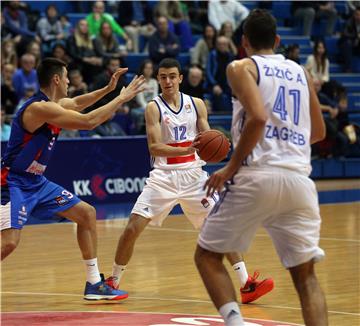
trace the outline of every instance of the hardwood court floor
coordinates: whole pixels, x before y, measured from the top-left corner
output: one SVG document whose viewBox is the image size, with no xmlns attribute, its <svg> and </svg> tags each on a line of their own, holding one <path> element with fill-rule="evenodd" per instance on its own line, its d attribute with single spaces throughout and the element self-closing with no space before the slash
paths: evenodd
<svg viewBox="0 0 360 326">
<path fill-rule="evenodd" d="M 117 311 L 168 312 L 198 314 L 217 314 L 207 295 L 193 263 L 193 253 L 197 237 L 197 233 L 184 217 L 176 216 L 168 219 L 162 228 L 147 228 L 139 240 L 134 254 L 122 283 L 122 288 L 129 291 L 130 295 L 128 300 L 116 304 L 88 303 L 81 298 L 84 284 L 84 270 L 75 237 L 76 227 L 72 224 L 33 225 L 24 228 L 20 244 L 16 251 L 2 263 L 2 311 Z M 330 325 L 343 326 L 360 325 L 359 286 L 360 262 L 360 202 L 348 204 L 328 205 L 321 206 L 323 221 L 321 237 L 321 245 L 325 250 L 327 255 L 325 260 L 317 265 L 317 272 L 328 301 Z M 256 236 L 250 251 L 245 257 L 249 273 L 258 268 L 261 272 L 261 277 L 270 276 L 275 279 L 275 290 L 255 303 L 241 306 L 244 317 L 302 323 L 298 300 L 293 288 L 290 277 L 280 264 L 270 240 L 264 230 L 260 230 Z M 98 237 L 100 269 L 108 275 L 110 273 L 118 237 L 126 223 L 124 219 L 98 221 Z"/>
</svg>

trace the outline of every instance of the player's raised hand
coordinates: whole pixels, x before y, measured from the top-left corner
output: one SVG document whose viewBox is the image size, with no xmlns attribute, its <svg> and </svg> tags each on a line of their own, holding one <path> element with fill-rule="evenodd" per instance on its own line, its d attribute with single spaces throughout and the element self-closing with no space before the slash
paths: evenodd
<svg viewBox="0 0 360 326">
<path fill-rule="evenodd" d="M 121 101 L 126 102 L 130 100 L 134 97 L 139 93 L 143 91 L 144 89 L 143 85 L 145 81 L 145 79 L 143 75 L 139 76 L 136 75 L 131 82 L 127 87 L 123 87 L 120 93 Z"/>
<path fill-rule="evenodd" d="M 128 68 L 118 68 L 113 74 L 110 81 L 109 82 L 107 86 L 108 91 L 110 92 L 114 90 L 115 90 L 116 86 L 121 75 L 122 75 L 128 71 Z"/>
</svg>

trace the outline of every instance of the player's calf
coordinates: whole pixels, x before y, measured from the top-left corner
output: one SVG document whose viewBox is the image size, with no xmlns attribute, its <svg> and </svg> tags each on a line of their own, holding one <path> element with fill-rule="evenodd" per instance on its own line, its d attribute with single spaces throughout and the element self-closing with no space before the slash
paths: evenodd
<svg viewBox="0 0 360 326">
<path fill-rule="evenodd" d="M 18 245 L 20 240 L 20 230 L 14 229 L 7 229 L 1 231 L 1 260 L 3 260 L 4 259 L 14 251 Z"/>
</svg>

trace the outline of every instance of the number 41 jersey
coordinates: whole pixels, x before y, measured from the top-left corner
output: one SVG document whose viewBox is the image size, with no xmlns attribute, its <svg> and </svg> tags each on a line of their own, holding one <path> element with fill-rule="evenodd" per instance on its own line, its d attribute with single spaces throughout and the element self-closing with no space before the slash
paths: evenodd
<svg viewBox="0 0 360 326">
<path fill-rule="evenodd" d="M 197 111 L 196 106 L 191 96 L 181 93 L 180 94 L 180 107 L 177 112 L 172 109 L 161 95 L 154 98 L 154 101 L 159 109 L 160 115 L 161 138 L 163 143 L 175 147 L 190 147 L 198 132 L 197 123 Z M 156 168 L 169 170 L 188 169 L 204 166 L 205 162 L 200 159 L 196 152 L 188 155 L 173 157 L 156 157 L 152 158 L 153 167 Z"/>
<path fill-rule="evenodd" d="M 291 169 L 307 175 L 309 175 L 311 171 L 310 159 L 311 155 L 310 138 L 311 128 L 309 91 L 306 76 L 302 67 L 293 61 L 285 59 L 283 55 L 253 55 L 252 60 L 257 64 L 258 74 L 258 85 L 261 96 L 268 118 L 262 137 L 251 153 L 242 164 L 246 166 L 263 167 L 270 166 Z M 237 99 L 233 99 L 232 136 L 234 145 L 238 144 L 244 124 L 246 120 L 246 114 L 242 105 Z"/>
</svg>

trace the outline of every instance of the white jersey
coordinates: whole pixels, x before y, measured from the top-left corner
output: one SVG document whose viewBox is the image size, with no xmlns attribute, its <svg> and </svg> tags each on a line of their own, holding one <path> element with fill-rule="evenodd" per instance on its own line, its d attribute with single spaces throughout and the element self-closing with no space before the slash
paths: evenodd
<svg viewBox="0 0 360 326">
<path fill-rule="evenodd" d="M 194 102 L 191 96 L 181 93 L 180 94 L 180 109 L 176 112 L 171 108 L 161 95 L 154 98 L 154 101 L 159 109 L 160 115 L 161 135 L 163 143 L 175 147 L 189 147 L 195 138 L 198 132 L 197 125 L 197 110 Z M 173 157 L 156 157 L 152 158 L 154 168 L 170 170 L 187 169 L 199 167 L 205 165 L 205 162 L 200 159 L 196 152 L 189 155 Z"/>
<path fill-rule="evenodd" d="M 285 59 L 283 55 L 253 55 L 252 60 L 257 64 L 258 74 L 258 85 L 268 118 L 265 128 L 264 134 L 251 153 L 243 163 L 244 166 L 255 167 L 264 167 L 269 166 L 285 168 L 293 170 L 309 175 L 311 171 L 310 157 L 311 159 L 310 136 L 311 132 L 310 103 L 309 91 L 306 76 L 302 67 L 290 60 Z M 232 138 L 235 146 L 238 144 L 246 118 L 246 114 L 242 104 L 234 98 L 233 103 L 232 130 Z"/>
</svg>

